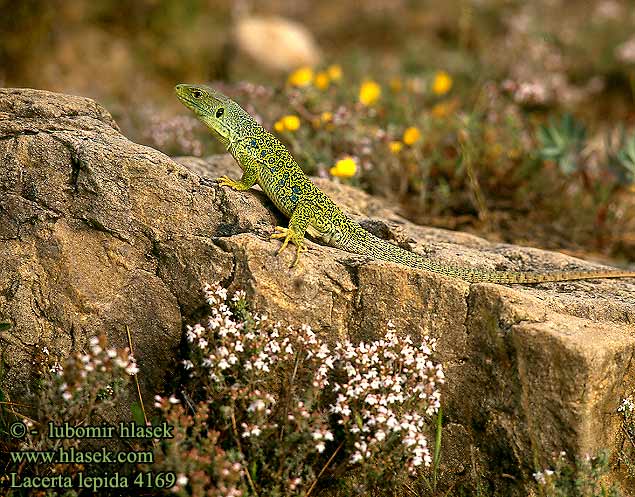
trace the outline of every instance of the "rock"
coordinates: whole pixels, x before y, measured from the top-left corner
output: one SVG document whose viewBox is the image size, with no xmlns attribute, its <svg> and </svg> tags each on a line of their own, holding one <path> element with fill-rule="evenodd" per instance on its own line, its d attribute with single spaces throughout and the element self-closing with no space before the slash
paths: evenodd
<svg viewBox="0 0 635 497">
<path fill-rule="evenodd" d="M 427 334 L 438 338 L 438 356 L 446 370 L 443 480 L 452 483 L 470 474 L 482 474 L 497 495 L 526 495 L 532 481 L 532 473 L 550 466 L 552 452 L 582 455 L 614 447 L 621 420 L 615 409 L 627 394 L 635 347 L 635 280 L 599 280 L 511 287 L 488 284 L 475 284 L 360 257 L 314 243 L 295 269 L 289 269 L 293 251 L 274 256 L 279 243 L 268 239 L 274 225 L 286 222 L 258 189 L 240 193 L 218 187 L 208 179 L 225 174 L 237 177 L 240 171 L 229 156 L 173 159 L 124 138 L 107 112 L 92 100 L 33 90 L 3 89 L 0 93 L 0 319 L 13 325 L 0 329 L 1 352 L 6 364 L 0 387 L 16 402 L 27 400 L 37 365 L 32 363 L 37 349 L 46 346 L 54 358 L 85 348 L 89 338 L 103 330 L 115 346 L 127 346 L 126 326 L 131 332 L 140 367 L 139 377 L 147 403 L 174 371 L 183 327 L 206 312 L 200 290 L 204 281 L 245 289 L 255 309 L 290 324 L 308 323 L 322 336 L 369 340 L 381 336 L 389 319 L 415 339 Z M 452 263 L 493 269 L 534 270 L 594 267 L 577 259 L 545 251 L 490 243 L 475 236 L 412 225 L 360 190 L 321 179 L 315 182 L 371 231 L 419 252 Z"/>
<path fill-rule="evenodd" d="M 303 25 L 288 19 L 280 17 L 265 17 L 253 16 L 239 19 L 234 28 L 234 41 L 240 52 L 248 56 L 251 61 L 267 69 L 288 72 L 301 66 L 313 66 L 320 62 L 320 51 L 311 33 Z"/>
</svg>

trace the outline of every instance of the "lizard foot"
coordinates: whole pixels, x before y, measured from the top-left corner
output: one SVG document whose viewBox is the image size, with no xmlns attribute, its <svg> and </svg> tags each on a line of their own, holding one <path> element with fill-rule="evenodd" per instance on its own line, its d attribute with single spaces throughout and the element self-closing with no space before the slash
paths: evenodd
<svg viewBox="0 0 635 497">
<path fill-rule="evenodd" d="M 276 233 L 274 233 L 269 237 L 272 239 L 284 239 L 283 243 L 276 255 L 279 255 L 287 246 L 290 241 L 293 244 L 297 247 L 294 261 L 291 267 L 295 267 L 297 264 L 299 259 L 300 253 L 305 252 L 308 250 L 303 236 L 300 236 L 290 228 L 287 228 L 276 226 Z"/>
<path fill-rule="evenodd" d="M 243 191 L 247 189 L 240 181 L 236 181 L 226 176 L 222 176 L 214 180 L 221 186 L 227 186 L 235 190 Z"/>
</svg>

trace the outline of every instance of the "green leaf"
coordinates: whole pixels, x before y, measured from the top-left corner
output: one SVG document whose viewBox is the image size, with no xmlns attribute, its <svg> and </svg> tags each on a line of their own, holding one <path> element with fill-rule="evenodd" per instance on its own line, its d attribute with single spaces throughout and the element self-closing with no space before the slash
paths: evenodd
<svg viewBox="0 0 635 497">
<path fill-rule="evenodd" d="M 133 420 L 138 424 L 142 426 L 145 426 L 145 419 L 144 415 L 143 410 L 139 402 L 134 402 L 130 407 L 133 416 Z"/>
<path fill-rule="evenodd" d="M 583 147 L 586 134 L 586 128 L 581 124 L 576 122 L 572 115 L 566 114 L 558 121 L 551 118 L 548 124 L 540 127 L 537 134 L 538 140 L 541 146 L 539 152 L 539 156 L 544 160 L 550 160 L 555 161 L 562 172 L 567 175 L 571 174 L 577 170 L 579 166 L 579 157 Z"/>
<path fill-rule="evenodd" d="M 5 331 L 11 329 L 12 325 L 12 323 L 8 322 L 0 322 L 0 331 Z"/>
</svg>

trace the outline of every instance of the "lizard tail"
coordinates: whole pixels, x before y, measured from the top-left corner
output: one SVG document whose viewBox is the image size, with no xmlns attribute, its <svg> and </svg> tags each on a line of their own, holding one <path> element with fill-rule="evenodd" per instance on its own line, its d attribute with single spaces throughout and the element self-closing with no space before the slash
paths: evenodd
<svg viewBox="0 0 635 497">
<path fill-rule="evenodd" d="M 527 284 L 601 278 L 615 278 L 628 277 L 635 278 L 635 271 L 609 270 L 529 272 L 503 271 L 495 271 L 449 265 L 425 257 L 397 246 L 375 236 L 352 221 L 346 232 L 352 235 L 348 237 L 343 237 L 333 245 L 338 248 L 358 254 L 371 256 L 375 259 L 383 260 L 458 278 L 470 282 L 487 282 L 503 284 Z"/>
</svg>

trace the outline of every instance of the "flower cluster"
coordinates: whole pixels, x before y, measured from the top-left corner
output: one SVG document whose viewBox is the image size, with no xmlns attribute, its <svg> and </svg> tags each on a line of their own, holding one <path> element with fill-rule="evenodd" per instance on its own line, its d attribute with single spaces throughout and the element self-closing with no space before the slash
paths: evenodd
<svg viewBox="0 0 635 497">
<path fill-rule="evenodd" d="M 201 141 L 195 137 L 196 133 L 200 128 L 200 124 L 194 117 L 187 115 L 179 115 L 167 118 L 158 112 L 147 112 L 147 125 L 144 129 L 145 137 L 152 145 L 168 152 L 172 150 L 178 150 L 179 152 L 196 156 L 201 156 L 203 152 L 203 145 Z"/>
<path fill-rule="evenodd" d="M 307 460 L 332 452 L 335 444 L 341 444 L 348 455 L 346 464 L 364 465 L 366 461 L 390 458 L 400 461 L 401 466 L 412 472 L 419 466 L 432 463 L 425 433 L 428 418 L 438 412 L 440 399 L 439 386 L 445 381 L 441 366 L 430 361 L 435 342 L 427 339 L 417 348 L 409 338 L 400 338 L 390 322 L 385 337 L 375 342 L 354 344 L 346 339 L 331 345 L 321 339 L 306 325 L 296 329 L 269 322 L 266 316 L 255 315 L 239 318 L 236 308 L 244 308 L 244 291 L 230 297 L 223 287 L 205 285 L 204 292 L 211 311 L 208 323 L 187 327 L 186 338 L 192 347 L 192 357 L 183 363 L 190 376 L 208 382 L 207 395 L 215 399 L 215 405 L 226 405 L 220 411 L 231 418 L 247 464 L 257 454 L 271 453 L 273 444 L 278 455 L 289 442 L 297 458 L 282 458 L 275 474 L 284 474 L 288 488 L 305 488 L 317 471 L 303 467 Z M 288 378 L 275 388 L 271 387 L 271 378 Z M 324 388 L 330 385 L 335 397 L 329 400 Z M 292 438 L 292 443 L 285 438 L 285 434 Z M 265 465 L 272 465 L 269 456 Z"/>
<path fill-rule="evenodd" d="M 165 471 L 176 472 L 176 483 L 171 489 L 171 493 L 184 497 L 241 497 L 247 495 L 244 483 L 245 471 L 242 464 L 221 448 L 221 435 L 219 431 L 209 429 L 212 414 L 206 402 L 197 403 L 194 415 L 188 412 L 175 398 L 165 398 L 157 396 L 155 404 L 162 413 L 167 423 L 174 427 L 173 437 L 156 451 L 158 458 L 152 465 L 140 468 L 146 471 Z"/>
<path fill-rule="evenodd" d="M 429 358 L 436 342 L 426 340 L 418 347 L 414 347 L 409 337 L 400 338 L 390 321 L 385 338 L 368 344 L 362 343 L 355 345 L 347 341 L 337 344 L 333 358 L 344 365 L 345 381 L 334 383 L 334 390 L 338 395 L 331 411 L 341 417 L 337 423 L 345 426 L 348 431 L 360 437 L 355 443 L 355 450 L 351 457 L 351 462 L 356 462 L 375 456 L 382 448 L 382 442 L 393 436 L 401 437 L 403 443 L 408 449 L 409 455 L 408 468 L 412 471 L 422 464 L 428 466 L 432 461 L 424 432 L 428 416 L 435 414 L 440 406 L 440 386 L 444 381 L 444 374 L 441 365 L 433 363 Z"/>
<path fill-rule="evenodd" d="M 90 389 L 98 389 L 98 398 L 111 398 L 115 394 L 111 379 L 121 377 L 122 375 L 133 376 L 139 371 L 135 358 L 126 349 L 120 350 L 106 347 L 106 339 L 104 335 L 90 338 L 88 353 L 78 353 L 70 357 L 63 366 L 58 366 L 54 371 L 60 383 L 59 390 L 62 399 L 67 403 L 78 401 L 82 398 L 90 395 Z"/>
<path fill-rule="evenodd" d="M 74 426 L 87 425 L 97 425 L 105 419 L 111 419 L 114 407 L 123 404 L 122 396 L 129 391 L 129 379 L 138 373 L 137 363 L 127 349 L 120 350 L 109 347 L 105 335 L 90 338 L 85 351 L 72 353 L 55 363 L 55 367 L 41 368 L 37 399 L 34 398 L 34 409 L 30 414 L 33 418 L 20 416 L 28 427 L 34 426 L 41 428 L 49 424 Z M 38 429 L 28 431 L 16 444 L 20 450 L 45 451 L 61 448 L 85 449 L 86 440 L 79 437 L 70 437 L 52 441 L 48 436 L 48 429 Z M 55 462 L 36 466 L 35 471 L 39 474 L 63 473 L 70 475 L 86 470 L 86 465 L 80 461 L 62 464 Z M 13 469 L 10 463 L 6 471 L 16 471 L 23 476 L 31 475 L 34 469 L 21 463 Z M 41 355 L 54 361 L 47 347 L 41 347 Z"/>
<path fill-rule="evenodd" d="M 607 485 L 606 476 L 611 466 L 607 452 L 602 450 L 595 456 L 587 455 L 573 459 L 568 458 L 566 453 L 563 451 L 552 456 L 552 467 L 538 471 L 533 473 L 534 479 L 538 485 L 539 495 L 558 497 L 581 496 L 606 496 L 619 497 L 621 493 L 616 485 Z"/>
<path fill-rule="evenodd" d="M 290 86 L 302 88 L 310 86 L 312 84 L 320 90 L 324 90 L 328 89 L 331 83 L 335 83 L 340 81 L 342 77 L 342 71 L 341 66 L 334 64 L 322 71 L 314 72 L 313 68 L 306 66 L 298 68 L 290 74 L 287 81 Z"/>
<path fill-rule="evenodd" d="M 618 408 L 618 412 L 622 413 L 623 417 L 627 420 L 632 415 L 635 410 L 635 403 L 632 396 L 628 396 L 622 400 L 622 402 Z"/>
</svg>

